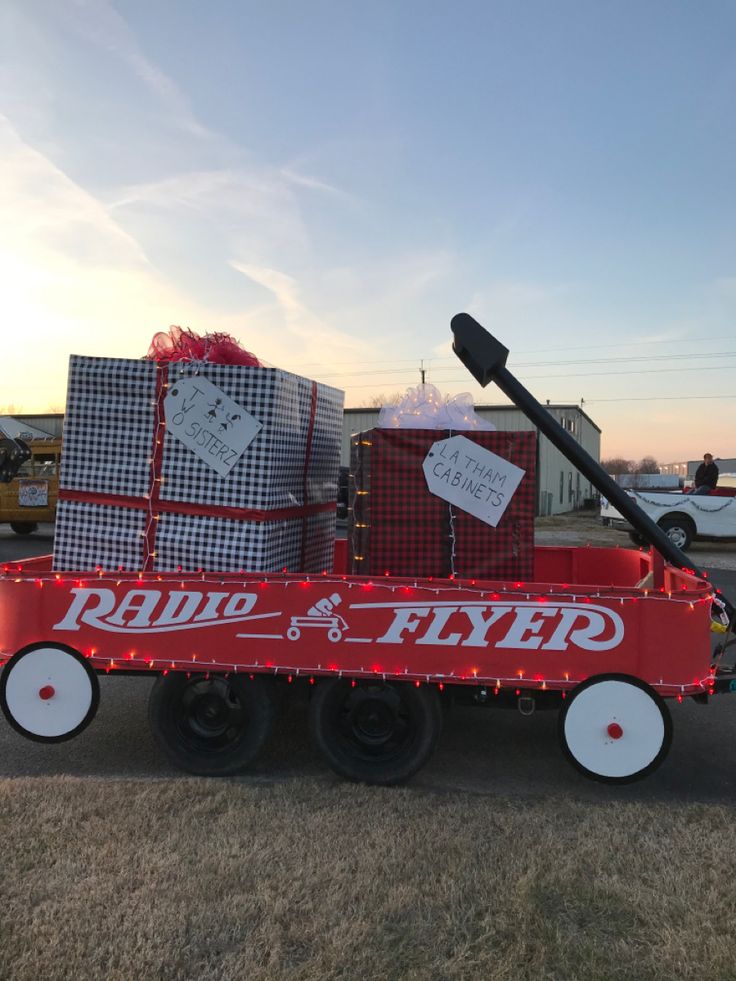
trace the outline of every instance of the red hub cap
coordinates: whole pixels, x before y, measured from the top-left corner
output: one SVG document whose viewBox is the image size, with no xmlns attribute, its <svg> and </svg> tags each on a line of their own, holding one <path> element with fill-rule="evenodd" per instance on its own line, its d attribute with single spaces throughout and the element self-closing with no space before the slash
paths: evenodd
<svg viewBox="0 0 736 981">
<path fill-rule="evenodd" d="M 55 695 L 55 690 L 53 686 L 49 685 L 44 685 L 39 691 L 39 697 L 43 700 L 47 700 L 51 698 Z"/>
<path fill-rule="evenodd" d="M 615 740 L 620 739 L 623 735 L 623 729 L 617 722 L 613 722 L 608 725 L 607 730 L 609 737 Z"/>
</svg>

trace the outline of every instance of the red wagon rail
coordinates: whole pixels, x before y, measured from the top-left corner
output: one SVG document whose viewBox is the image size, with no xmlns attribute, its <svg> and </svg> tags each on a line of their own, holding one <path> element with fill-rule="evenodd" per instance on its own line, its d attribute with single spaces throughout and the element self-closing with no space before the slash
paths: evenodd
<svg viewBox="0 0 736 981">
<path fill-rule="evenodd" d="M 0 604 L 5 611 L 0 628 L 0 656 L 4 660 L 34 642 L 62 643 L 80 652 L 96 671 L 228 671 L 299 677 L 343 676 L 440 683 L 569 690 L 592 675 L 614 670 L 640 678 L 664 696 L 707 692 L 710 675 L 709 625 L 712 590 L 708 583 L 670 567 L 662 567 L 659 586 L 654 584 L 650 554 L 626 549 L 536 548 L 537 581 L 498 583 L 455 580 L 370 579 L 338 573 L 308 576 L 297 574 L 179 574 L 53 573 L 43 561 L 9 566 L 0 579 Z"/>
<path fill-rule="evenodd" d="M 0 685 L 0 699 L 11 725 L 28 737 L 51 742 L 78 734 L 93 719 L 99 700 L 98 674 L 142 673 L 159 676 L 151 698 L 151 723 L 160 743 L 175 762 L 197 773 L 230 773 L 244 768 L 268 738 L 275 713 L 277 684 L 317 683 L 312 706 L 313 736 L 335 770 L 348 777 L 388 783 L 406 779 L 429 757 L 439 737 L 442 698 L 454 697 L 482 704 L 514 703 L 525 710 L 560 705 L 562 746 L 574 764 L 598 779 L 627 780 L 650 771 L 667 753 L 672 727 L 663 699 L 706 695 L 714 690 L 709 631 L 713 591 L 708 582 L 657 561 L 655 554 L 622 549 L 536 548 L 534 583 L 353 577 L 339 571 L 321 574 L 191 574 L 53 573 L 48 558 L 6 567 L 0 579 L 0 660 L 6 662 Z M 589 751 L 596 733 L 603 750 L 637 748 L 612 770 Z M 594 706 L 584 711 L 573 727 L 570 714 L 587 700 Z"/>
</svg>

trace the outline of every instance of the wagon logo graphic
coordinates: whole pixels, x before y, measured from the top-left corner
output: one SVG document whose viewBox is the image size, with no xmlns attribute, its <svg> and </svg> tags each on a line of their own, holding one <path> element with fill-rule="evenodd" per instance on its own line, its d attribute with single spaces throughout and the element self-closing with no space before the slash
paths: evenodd
<svg viewBox="0 0 736 981">
<path fill-rule="evenodd" d="M 342 616 L 334 612 L 335 608 L 343 601 L 338 592 L 321 599 L 310 608 L 306 616 L 292 616 L 286 635 L 289 640 L 296 641 L 300 639 L 302 630 L 312 628 L 326 630 L 328 641 L 335 642 L 341 640 L 343 632 L 348 629 L 348 625 Z"/>
<path fill-rule="evenodd" d="M 305 638 L 305 630 L 315 642 L 325 637 L 331 644 L 340 642 L 464 648 L 468 647 L 553 652 L 574 648 L 595 652 L 615 649 L 624 637 L 624 620 L 613 610 L 597 604 L 523 601 L 453 601 L 353 603 L 349 605 L 362 624 L 371 623 L 366 636 L 345 636 L 352 625 L 337 610 L 344 600 L 338 591 L 319 599 L 303 615 L 284 611 L 254 613 L 258 595 L 248 592 L 134 588 L 121 595 L 107 587 L 75 587 L 66 614 L 52 627 L 56 631 L 79 631 L 83 625 L 114 633 L 154 634 L 289 617 L 285 635 L 292 643 Z M 242 637 L 276 640 L 284 639 L 282 633 L 260 633 L 236 634 Z"/>
<path fill-rule="evenodd" d="M 388 628 L 375 642 L 387 644 L 435 645 L 547 651 L 567 651 L 571 645 L 587 651 L 603 651 L 618 647 L 624 636 L 624 622 L 614 610 L 596 604 L 520 602 L 469 602 L 403 603 L 377 603 L 353 604 L 350 609 L 393 610 L 393 618 Z"/>
<path fill-rule="evenodd" d="M 257 599 L 257 594 L 246 592 L 142 589 L 129 590 L 120 599 L 112 589 L 101 587 L 78 587 L 70 590 L 74 597 L 64 617 L 52 629 L 60 631 L 78 631 L 83 624 L 112 633 L 159 633 L 204 628 L 223 624 L 249 621 L 282 616 L 280 611 L 262 614 L 251 614 Z"/>
</svg>

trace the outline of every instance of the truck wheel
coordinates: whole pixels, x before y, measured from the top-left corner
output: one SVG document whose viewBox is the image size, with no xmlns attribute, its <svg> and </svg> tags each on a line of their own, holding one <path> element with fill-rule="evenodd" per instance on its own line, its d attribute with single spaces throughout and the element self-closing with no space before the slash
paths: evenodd
<svg viewBox="0 0 736 981">
<path fill-rule="evenodd" d="M 625 675 L 607 674 L 591 678 L 579 685 L 565 702 L 559 717 L 559 736 L 563 750 L 569 761 L 586 776 L 597 781 L 616 784 L 631 782 L 642 778 L 655 770 L 667 755 L 672 741 L 672 724 L 669 710 L 661 697 L 642 681 Z"/>
<path fill-rule="evenodd" d="M 275 718 L 275 697 L 268 679 L 215 675 L 208 677 L 198 675 L 188 678 L 183 672 L 159 676 L 152 689 L 149 702 L 149 723 L 154 737 L 171 762 L 190 773 L 206 776 L 225 776 L 240 772 L 253 761 L 270 736 Z"/>
<path fill-rule="evenodd" d="M 665 517 L 659 522 L 659 526 L 667 535 L 672 543 L 681 550 L 684 551 L 688 549 L 692 543 L 693 537 L 693 532 L 692 527 L 687 520 L 674 517 Z"/>
<path fill-rule="evenodd" d="M 38 529 L 38 523 L 22 521 L 23 522 L 10 522 L 10 526 L 13 532 L 22 536 L 30 535 Z"/>
<path fill-rule="evenodd" d="M 633 544 L 639 547 L 648 547 L 649 543 L 643 536 L 636 532 L 628 532 L 630 540 Z"/>
<path fill-rule="evenodd" d="M 387 785 L 402 783 L 414 775 L 427 761 L 437 745 L 442 725 L 442 710 L 436 689 L 426 686 L 416 687 L 409 683 L 357 682 L 334 678 L 319 683 L 310 704 L 310 726 L 313 740 L 331 768 L 340 775 L 353 781 Z"/>
<path fill-rule="evenodd" d="M 100 694 L 98 678 L 86 659 L 77 650 L 57 643 L 38 642 L 20 650 L 7 662 L 0 678 L 0 705 L 9 724 L 22 735 L 31 740 L 41 742 L 59 742 L 67 740 L 81 733 L 94 718 L 98 707 Z"/>
</svg>

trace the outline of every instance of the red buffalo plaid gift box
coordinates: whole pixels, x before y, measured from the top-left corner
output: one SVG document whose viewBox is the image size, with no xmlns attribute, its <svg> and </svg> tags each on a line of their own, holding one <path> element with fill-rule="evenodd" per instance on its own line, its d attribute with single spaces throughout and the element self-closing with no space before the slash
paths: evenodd
<svg viewBox="0 0 736 981">
<path fill-rule="evenodd" d="M 496 528 L 429 491 L 422 466 L 434 443 L 451 435 L 446 430 L 395 429 L 372 429 L 352 436 L 351 469 L 353 479 L 350 527 L 351 569 L 354 574 L 375 576 L 388 574 L 405 577 L 456 577 L 498 580 L 532 579 L 535 494 L 536 432 L 467 431 L 459 434 L 525 471 Z"/>
</svg>

